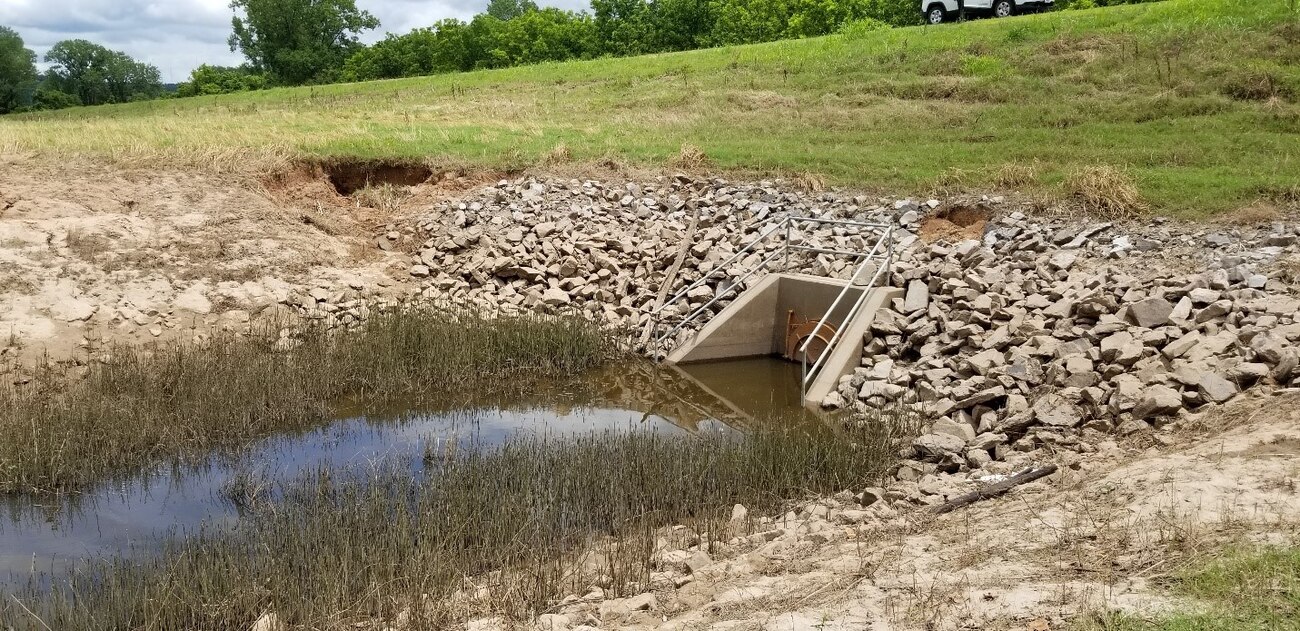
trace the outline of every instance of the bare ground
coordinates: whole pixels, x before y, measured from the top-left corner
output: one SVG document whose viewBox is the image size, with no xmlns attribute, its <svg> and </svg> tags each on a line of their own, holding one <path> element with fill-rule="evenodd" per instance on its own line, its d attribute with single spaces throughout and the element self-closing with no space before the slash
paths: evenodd
<svg viewBox="0 0 1300 631">
<path fill-rule="evenodd" d="M 1068 629 L 1086 617 L 1114 609 L 1150 619 L 1172 611 L 1194 611 L 1203 604 L 1176 599 L 1164 587 L 1165 579 L 1185 564 L 1211 555 L 1229 544 L 1295 545 L 1300 536 L 1300 505 L 1295 484 L 1300 472 L 1300 393 L 1292 391 L 1244 397 L 1225 407 L 1187 415 L 1157 433 L 1137 434 L 1121 444 L 1103 441 L 1092 454 L 1061 454 L 1062 470 L 1047 479 L 1024 486 L 1005 497 L 936 518 L 913 510 L 863 526 L 844 526 L 833 541 L 820 545 L 781 539 L 702 569 L 686 587 L 658 595 L 661 610 L 603 622 L 602 628 L 651 629 L 870 629 L 878 631 L 912 629 Z"/>
<path fill-rule="evenodd" d="M 107 340 L 129 342 L 194 335 L 225 326 L 242 327 L 269 309 L 318 289 L 370 298 L 409 278 L 400 264 L 401 255 L 376 249 L 373 237 L 405 202 L 418 203 L 443 194 L 444 187 L 432 185 L 390 192 L 371 207 L 337 193 L 322 174 L 305 167 L 265 179 L 247 175 L 158 170 L 133 170 L 82 163 L 51 164 L 18 157 L 0 157 L 0 346 L 7 357 L 27 360 L 44 356 L 58 361 L 79 356 L 78 349 Z"/>
</svg>

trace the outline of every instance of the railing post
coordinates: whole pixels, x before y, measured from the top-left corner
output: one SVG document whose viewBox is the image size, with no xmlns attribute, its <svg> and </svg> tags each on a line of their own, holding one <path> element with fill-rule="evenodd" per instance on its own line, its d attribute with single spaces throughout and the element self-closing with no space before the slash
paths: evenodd
<svg viewBox="0 0 1300 631">
<path fill-rule="evenodd" d="M 789 257 L 790 247 L 792 218 L 788 215 L 784 221 L 786 225 L 785 235 L 785 239 L 783 247 L 784 253 L 784 259 L 782 269 L 782 273 L 789 273 Z"/>
</svg>

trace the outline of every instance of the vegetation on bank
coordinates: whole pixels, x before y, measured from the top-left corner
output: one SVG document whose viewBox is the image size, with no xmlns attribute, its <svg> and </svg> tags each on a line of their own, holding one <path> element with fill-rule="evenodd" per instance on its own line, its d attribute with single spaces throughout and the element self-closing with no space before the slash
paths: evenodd
<svg viewBox="0 0 1300 631">
<path fill-rule="evenodd" d="M 205 455 L 214 449 L 235 448 L 271 434 L 309 428 L 332 420 L 336 405 L 380 405 L 398 399 L 417 405 L 424 400 L 443 402 L 487 390 L 504 396 L 536 379 L 571 376 L 609 359 L 615 343 L 594 324 L 581 320 L 530 315 L 488 318 L 465 312 L 413 307 L 371 315 L 362 329 L 340 334 L 309 327 L 293 338 L 281 338 L 274 329 L 247 337 L 220 334 L 207 343 L 113 348 L 108 363 L 95 363 L 86 378 L 70 381 L 53 371 L 39 375 L 35 384 L 0 385 L 0 493 L 72 491 L 106 478 L 172 459 Z"/>
<path fill-rule="evenodd" d="M 1202 610 L 1147 619 L 1121 614 L 1103 615 L 1082 625 L 1089 631 L 1294 631 L 1300 628 L 1300 548 L 1294 547 L 1230 548 L 1218 559 L 1204 560 L 1190 566 L 1173 577 L 1172 587 L 1174 594 L 1204 606 Z"/>
<path fill-rule="evenodd" d="M 277 487 L 271 498 L 246 504 L 238 527 L 170 538 L 157 555 L 141 551 L 94 560 L 66 576 L 34 576 L 32 588 L 0 603 L 0 621 L 17 629 L 41 629 L 36 617 L 51 627 L 69 631 L 111 629 L 245 629 L 270 610 L 295 628 L 343 629 L 374 621 L 394 622 L 407 610 L 409 628 L 450 628 L 472 617 L 502 615 L 521 620 L 544 612 L 569 593 L 585 594 L 593 583 L 605 587 L 607 598 L 641 593 L 649 582 L 660 526 L 686 525 L 672 537 L 684 549 L 698 536 L 705 547 L 751 531 L 751 521 L 729 523 L 733 503 L 742 503 L 757 515 L 781 510 L 788 500 L 860 487 L 879 479 L 899 446 L 885 424 L 875 424 L 850 434 L 806 433 L 701 436 L 623 433 L 557 438 L 522 437 L 485 452 L 462 444 L 426 454 L 424 475 L 412 477 L 408 463 L 349 473 L 322 471 Z"/>
<path fill-rule="evenodd" d="M 1248 0 L 1170 0 L 1156 3 L 1049 13 L 934 27 L 914 27 L 688 52 L 551 64 L 422 78 L 289 89 L 73 110 L 0 119 L 0 149 L 66 158 L 79 155 L 144 163 L 229 168 L 269 168 L 297 157 L 430 160 L 449 166 L 511 170 L 564 159 L 652 166 L 670 165 L 686 144 L 701 148 L 714 168 L 740 174 L 815 174 L 829 181 L 898 193 L 993 188 L 1069 197 L 1077 175 L 1095 167 L 1112 167 L 1130 177 L 1154 211 L 1191 218 L 1264 200 L 1286 205 L 1300 200 L 1300 158 L 1294 149 L 1300 129 L 1300 16 L 1285 3 Z"/>
</svg>

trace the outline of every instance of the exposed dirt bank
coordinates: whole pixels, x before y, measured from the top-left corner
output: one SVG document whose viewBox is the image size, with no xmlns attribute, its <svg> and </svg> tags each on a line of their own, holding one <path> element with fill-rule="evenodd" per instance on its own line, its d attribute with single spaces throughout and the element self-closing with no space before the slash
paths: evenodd
<svg viewBox="0 0 1300 631">
<path fill-rule="evenodd" d="M 790 525 L 769 543 L 695 567 L 682 588 L 659 590 L 647 611 L 625 612 L 625 602 L 567 606 L 565 616 L 574 628 L 599 621 L 599 628 L 650 629 L 743 629 L 747 630 L 850 629 L 1067 629 L 1083 617 L 1114 609 L 1152 618 L 1171 611 L 1193 611 L 1203 605 L 1170 596 L 1162 581 L 1186 563 L 1230 544 L 1295 545 L 1300 539 L 1300 504 L 1294 480 L 1300 473 L 1300 392 L 1244 398 L 1224 407 L 1186 415 L 1161 430 L 1142 433 L 1118 442 L 1103 439 L 1085 459 L 1063 459 L 1059 473 L 972 508 L 935 518 L 910 507 L 861 509 L 843 498 L 814 501 L 775 526 Z"/>
<path fill-rule="evenodd" d="M 86 357 L 81 350 L 109 340 L 131 342 L 199 336 L 216 328 L 241 328 L 260 317 L 272 322 L 293 313 L 293 306 L 326 298 L 339 305 L 391 295 L 407 276 L 401 255 L 375 248 L 374 238 L 406 204 L 426 203 L 473 183 L 462 179 L 406 172 L 401 187 L 371 188 L 369 197 L 353 199 L 339 192 L 354 193 L 374 176 L 388 176 L 359 169 L 304 167 L 264 178 L 175 171 L 127 170 L 84 162 L 58 165 L 12 159 L 0 160 L 0 337 L 6 358 L 63 360 Z"/>
</svg>

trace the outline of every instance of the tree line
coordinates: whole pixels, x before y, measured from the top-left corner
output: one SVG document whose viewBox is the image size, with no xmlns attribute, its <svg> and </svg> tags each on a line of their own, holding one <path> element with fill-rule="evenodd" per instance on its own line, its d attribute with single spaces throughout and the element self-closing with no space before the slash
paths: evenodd
<svg viewBox="0 0 1300 631">
<path fill-rule="evenodd" d="M 380 27 L 379 19 L 356 6 L 356 0 L 232 0 L 231 50 L 241 52 L 247 60 L 241 67 L 199 66 L 173 96 L 217 94 L 275 87 L 407 77 L 558 61 L 667 52 L 818 36 L 845 30 L 862 31 L 921 23 L 918 0 L 591 0 L 590 10 L 579 12 L 540 7 L 532 0 L 490 0 L 484 11 L 469 20 L 449 19 L 403 34 L 391 34 L 371 47 L 360 43 L 360 34 Z M 52 66 L 44 73 L 36 72 L 36 56 L 13 30 L 0 26 L 0 113 L 133 101 L 166 96 L 157 68 L 84 40 L 60 41 L 44 58 Z M 1057 0 L 1063 9 L 1147 1 L 1143 0 Z"/>
<path fill-rule="evenodd" d="M 26 47 L 20 36 L 10 28 L 0 26 L 0 114 L 21 111 L 62 108 L 83 105 L 96 105 L 153 99 L 164 94 L 159 70 L 154 66 L 139 62 L 122 52 L 114 51 L 85 40 L 65 40 L 54 45 L 43 58 L 52 65 L 45 73 L 38 72 L 36 67 L 37 55 Z"/>
</svg>

